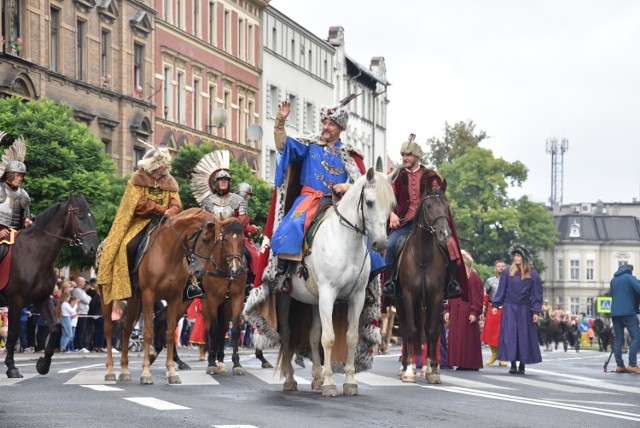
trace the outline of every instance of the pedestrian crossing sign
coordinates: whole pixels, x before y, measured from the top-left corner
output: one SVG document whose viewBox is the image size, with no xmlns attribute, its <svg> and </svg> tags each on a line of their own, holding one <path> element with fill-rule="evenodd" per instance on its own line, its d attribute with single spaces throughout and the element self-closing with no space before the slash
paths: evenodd
<svg viewBox="0 0 640 428">
<path fill-rule="evenodd" d="M 612 298 L 610 297 L 598 297 L 597 300 L 597 312 L 600 313 L 610 313 L 611 311 L 611 306 Z"/>
</svg>

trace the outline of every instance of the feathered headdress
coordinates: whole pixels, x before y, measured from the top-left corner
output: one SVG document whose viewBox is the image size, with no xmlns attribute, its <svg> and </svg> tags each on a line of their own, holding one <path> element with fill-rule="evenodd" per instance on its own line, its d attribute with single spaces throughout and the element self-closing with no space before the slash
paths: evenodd
<svg viewBox="0 0 640 428">
<path fill-rule="evenodd" d="M 230 178 L 230 171 L 229 167 L 230 159 L 230 154 L 228 150 L 216 150 L 204 156 L 193 169 L 191 179 L 191 186 L 194 197 L 199 204 L 215 191 L 215 182 L 218 174 L 223 174 L 226 178 Z"/>
<path fill-rule="evenodd" d="M 26 173 L 26 167 L 23 162 L 26 154 L 26 144 L 23 138 L 21 137 L 14 140 L 13 144 L 5 150 L 0 163 L 0 177 L 4 176 L 5 172 L 13 172 Z M 6 134 L 4 131 L 0 131 L 0 142 Z"/>
<path fill-rule="evenodd" d="M 170 164 L 171 160 L 171 157 L 168 149 L 157 147 L 143 140 L 139 139 L 137 140 L 144 145 L 147 149 L 142 159 L 138 160 L 137 166 L 149 173 L 166 164 Z"/>
<path fill-rule="evenodd" d="M 423 153 L 422 149 L 419 145 L 415 140 L 416 136 L 412 133 L 409 137 L 407 141 L 402 144 L 400 152 L 402 154 L 410 154 L 422 159 Z"/>
<path fill-rule="evenodd" d="M 509 254 L 511 255 L 516 254 L 516 253 L 521 255 L 529 264 L 533 264 L 533 258 L 529 250 L 523 245 L 518 243 L 514 243 L 510 248 L 509 250 Z"/>
<path fill-rule="evenodd" d="M 361 94 L 351 94 L 346 97 L 342 99 L 339 103 L 333 106 L 322 106 L 320 112 L 321 121 L 328 119 L 334 122 L 341 128 L 344 130 L 346 128 L 349 116 L 348 112 L 344 108 L 347 104 Z"/>
</svg>

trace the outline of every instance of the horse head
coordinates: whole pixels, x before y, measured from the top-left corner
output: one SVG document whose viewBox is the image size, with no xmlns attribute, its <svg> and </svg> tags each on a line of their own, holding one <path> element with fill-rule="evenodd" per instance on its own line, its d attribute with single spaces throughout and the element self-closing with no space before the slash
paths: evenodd
<svg viewBox="0 0 640 428">
<path fill-rule="evenodd" d="M 95 218 L 92 214 L 88 203 L 83 195 L 72 196 L 60 207 L 66 211 L 63 229 L 65 236 L 71 246 L 77 246 L 81 248 L 84 256 L 89 257 L 94 257 L 99 244 L 95 224 Z"/>
<path fill-rule="evenodd" d="M 222 244 L 222 257 L 227 266 L 226 270 L 230 279 L 238 276 L 244 273 L 246 268 L 244 261 L 244 234 L 242 225 L 235 217 L 230 217 L 219 222 L 219 238 Z"/>
<path fill-rule="evenodd" d="M 395 197 L 391 186 L 386 175 L 375 171 L 373 168 L 369 168 L 366 174 L 359 178 L 341 201 L 340 208 L 351 205 L 353 199 L 358 198 L 357 205 L 353 204 L 360 213 L 360 219 L 361 223 L 360 226 L 368 237 L 372 249 L 377 252 L 381 252 L 387 247 L 387 239 L 386 226 L 390 211 L 395 202 Z"/>
<path fill-rule="evenodd" d="M 439 242 L 446 243 L 452 233 L 449 224 L 449 203 L 442 189 L 432 189 L 432 191 L 424 196 L 419 205 L 415 218 L 415 225 L 429 233 L 434 235 Z"/>
</svg>

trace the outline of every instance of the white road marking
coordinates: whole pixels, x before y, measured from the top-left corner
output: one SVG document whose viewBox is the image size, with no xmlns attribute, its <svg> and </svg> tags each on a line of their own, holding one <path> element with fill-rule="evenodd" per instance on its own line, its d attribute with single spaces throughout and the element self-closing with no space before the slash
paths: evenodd
<svg viewBox="0 0 640 428">
<path fill-rule="evenodd" d="M 190 408 L 172 403 L 162 400 L 157 399 L 152 397 L 129 397 L 124 399 L 138 404 L 153 408 L 157 410 L 190 410 Z"/>
<path fill-rule="evenodd" d="M 367 372 L 360 372 L 355 375 L 357 383 L 363 383 L 372 386 L 412 386 L 417 385 L 414 383 L 402 382 L 399 378 L 395 378 L 387 376 L 382 376 Z"/>
<path fill-rule="evenodd" d="M 521 376 L 510 376 L 508 377 L 504 375 L 500 376 L 496 375 L 487 375 L 483 377 L 490 379 L 510 383 L 512 383 L 527 387 L 530 386 L 555 390 L 570 393 L 589 393 L 608 394 L 612 394 L 611 392 L 597 391 L 590 389 L 557 383 L 538 380 L 533 379 Z"/>
<path fill-rule="evenodd" d="M 25 380 L 38 376 L 37 374 L 28 374 L 26 375 L 22 375 L 25 377 L 21 378 L 3 378 L 5 377 L 0 378 L 0 387 L 13 385 Z"/>
<path fill-rule="evenodd" d="M 268 384 L 275 385 L 284 383 L 284 378 L 280 378 L 280 373 L 275 371 L 275 369 L 257 369 L 259 370 L 248 369 L 246 372 L 256 377 L 262 381 Z M 310 385 L 311 381 L 294 375 L 294 379 L 301 385 Z"/>
<path fill-rule="evenodd" d="M 74 371 L 78 371 L 93 368 L 99 367 L 103 367 L 106 365 L 103 363 L 99 364 L 95 364 L 86 366 L 79 367 L 76 367 L 68 369 L 59 370 L 58 373 L 69 373 Z"/>
<path fill-rule="evenodd" d="M 104 380 L 105 372 L 103 371 L 84 371 L 76 374 L 66 382 L 63 384 L 68 385 L 115 385 L 117 381 L 108 381 L 108 382 Z"/>
<path fill-rule="evenodd" d="M 567 382 L 578 384 L 582 386 L 587 386 L 600 389 L 612 390 L 618 392 L 627 392 L 636 394 L 640 394 L 640 387 L 635 387 L 611 383 L 601 380 L 574 375 L 537 369 L 528 369 L 526 370 L 535 373 L 545 374 L 556 377 L 562 377 L 567 379 Z M 632 376 L 634 375 L 612 373 L 612 376 Z"/>
<path fill-rule="evenodd" d="M 179 376 L 182 383 L 180 384 L 173 384 L 170 386 L 193 385 L 219 385 L 219 381 L 215 380 L 213 376 L 207 375 L 204 368 L 196 371 L 193 370 L 189 371 L 182 371 L 178 372 L 178 376 Z M 162 380 L 168 384 L 166 376 Z"/>
<path fill-rule="evenodd" d="M 110 386 L 106 385 L 81 385 L 79 386 L 97 391 L 104 392 L 109 392 L 124 391 L 124 389 Z"/>
</svg>

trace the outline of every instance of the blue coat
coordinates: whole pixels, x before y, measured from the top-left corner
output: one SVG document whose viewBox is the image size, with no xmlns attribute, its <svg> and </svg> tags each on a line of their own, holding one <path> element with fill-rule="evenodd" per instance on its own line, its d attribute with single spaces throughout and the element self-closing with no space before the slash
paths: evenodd
<svg viewBox="0 0 640 428">
<path fill-rule="evenodd" d="M 631 270 L 627 265 L 622 265 L 615 274 L 610 284 L 610 290 L 612 299 L 611 312 L 610 316 L 623 316 L 636 315 L 636 300 L 640 294 L 640 281 L 632 275 Z"/>
<path fill-rule="evenodd" d="M 519 272 L 513 276 L 509 276 L 509 269 L 505 269 L 500 278 L 499 287 L 491 306 L 497 308 L 503 306 L 499 340 L 498 359 L 502 361 L 518 361 L 525 364 L 538 363 L 542 361 L 537 332 L 537 324 L 533 324 L 533 314 L 540 313 L 543 300 L 542 286 L 540 277 L 534 269 L 531 270 L 531 278 L 522 280 Z"/>
</svg>

